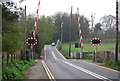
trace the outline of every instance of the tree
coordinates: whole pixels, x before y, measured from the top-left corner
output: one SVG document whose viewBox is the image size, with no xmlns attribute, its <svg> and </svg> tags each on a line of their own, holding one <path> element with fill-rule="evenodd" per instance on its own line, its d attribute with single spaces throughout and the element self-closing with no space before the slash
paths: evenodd
<svg viewBox="0 0 120 81">
<path fill-rule="evenodd" d="M 13 54 L 18 50 L 20 50 L 23 46 L 23 41 L 21 40 L 22 34 L 20 32 L 20 25 L 19 27 L 17 20 L 18 22 L 18 17 L 20 16 L 16 15 L 18 14 L 12 11 L 9 10 L 11 9 L 8 9 L 3 3 L 2 8 L 2 14 L 3 12 L 2 17 L 2 38 L 3 36 L 2 41 L 3 44 L 2 45 L 3 52 L 6 52 L 7 54 L 8 57 L 9 55 L 9 54 Z M 7 62 L 8 60 L 9 56 L 7 59 Z"/>
<path fill-rule="evenodd" d="M 103 26 L 99 23 L 95 24 L 94 32 L 95 31 L 101 31 L 102 30 L 101 26 Z"/>
<path fill-rule="evenodd" d="M 109 15 L 105 16 L 104 16 L 100 19 L 101 21 L 102 29 L 106 30 L 105 31 L 112 28 L 115 28 L 116 20 L 115 16 Z"/>
<path fill-rule="evenodd" d="M 103 38 L 103 34 L 104 34 L 101 27 L 102 25 L 100 23 L 96 23 L 94 28 L 94 32 L 92 32 L 92 36 L 95 37 L 99 38 Z"/>
<path fill-rule="evenodd" d="M 50 41 L 52 38 L 55 31 L 56 33 L 56 26 L 51 22 L 51 18 L 49 17 L 41 16 L 41 17 L 38 21 L 37 29 L 36 34 L 36 38 L 38 38 L 38 45 L 34 46 L 35 50 L 39 57 L 40 57 L 40 53 L 46 43 Z M 26 36 L 31 37 L 34 25 L 35 20 L 34 22 L 35 19 L 34 16 L 30 15 L 27 17 L 27 24 L 28 22 L 27 26 L 27 28 L 28 26 L 27 31 L 29 31 L 28 35 Z"/>
<path fill-rule="evenodd" d="M 69 42 L 69 38 L 68 38 L 70 34 L 69 30 L 70 26 L 70 15 L 67 13 L 58 13 L 52 16 L 54 17 L 53 21 L 53 23 L 54 21 L 57 28 L 57 31 L 54 35 L 53 40 L 57 40 L 60 39 L 61 35 L 60 37 L 61 33 L 61 24 L 63 21 L 63 27 L 62 25 L 63 31 L 63 42 Z M 77 19 L 78 21 L 77 16 L 76 14 L 73 14 L 72 23 L 72 35 L 71 33 L 72 41 L 80 40 L 79 39 L 78 25 L 77 21 L 78 23 Z M 81 29 L 83 34 L 83 38 L 88 38 L 89 36 L 89 21 L 86 17 L 82 16 L 81 16 L 80 20 L 81 18 Z"/>
<path fill-rule="evenodd" d="M 115 34 L 116 22 L 116 17 L 112 15 L 106 15 L 108 16 L 103 16 L 101 19 L 101 25 L 103 26 L 101 26 L 104 34 L 103 37 L 103 38 L 108 39 L 114 39 L 115 38 Z M 112 33 L 112 34 L 111 35 L 111 33 Z"/>
</svg>

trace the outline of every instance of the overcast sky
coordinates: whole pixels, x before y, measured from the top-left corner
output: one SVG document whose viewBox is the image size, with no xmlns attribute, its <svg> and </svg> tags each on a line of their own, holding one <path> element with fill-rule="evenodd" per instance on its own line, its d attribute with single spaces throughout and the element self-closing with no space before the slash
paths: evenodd
<svg viewBox="0 0 120 81">
<path fill-rule="evenodd" d="M 116 12 L 116 0 L 40 0 L 41 4 L 40 2 L 40 7 L 39 14 L 41 15 L 50 16 L 48 15 L 53 15 L 57 12 L 65 12 L 70 13 L 71 4 L 73 7 L 73 13 L 76 13 L 77 11 L 77 7 L 79 7 L 79 12 L 82 16 L 83 15 L 89 19 L 91 19 L 91 15 L 95 13 L 95 23 L 99 22 L 99 20 L 102 16 L 107 15 L 109 15 L 110 14 L 115 16 Z M 22 5 L 27 5 L 27 14 L 28 14 L 32 13 L 35 14 L 37 9 L 37 5 L 39 0 L 27 0 L 23 2 Z M 120 1 L 120 0 L 117 0 L 119 1 Z"/>
</svg>

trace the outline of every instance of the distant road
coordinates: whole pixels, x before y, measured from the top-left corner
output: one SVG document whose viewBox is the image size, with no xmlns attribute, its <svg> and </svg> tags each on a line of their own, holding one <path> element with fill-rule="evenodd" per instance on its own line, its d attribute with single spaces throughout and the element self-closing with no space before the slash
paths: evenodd
<svg viewBox="0 0 120 81">
<path fill-rule="evenodd" d="M 120 73 L 104 68 L 98 66 L 83 62 L 84 61 L 74 59 L 72 60 L 64 59 L 61 54 L 59 54 L 57 50 L 56 50 L 54 46 L 46 45 L 45 49 L 46 48 L 45 52 L 46 54 L 46 59 L 45 61 L 49 69 L 55 78 L 56 79 L 69 79 L 73 80 L 74 78 L 74 81 L 76 80 L 80 81 L 80 79 L 83 80 L 85 79 L 85 81 L 87 80 L 92 81 L 119 81 L 118 78 L 118 74 L 120 77 Z"/>
</svg>

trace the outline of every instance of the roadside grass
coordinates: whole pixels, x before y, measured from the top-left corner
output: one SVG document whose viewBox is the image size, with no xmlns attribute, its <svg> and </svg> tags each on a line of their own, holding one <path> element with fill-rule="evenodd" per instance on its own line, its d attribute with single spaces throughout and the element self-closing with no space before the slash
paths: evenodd
<svg viewBox="0 0 120 81">
<path fill-rule="evenodd" d="M 82 58 L 79 59 L 84 59 L 93 60 L 93 54 L 86 54 L 86 57 Z"/>
<path fill-rule="evenodd" d="M 115 48 L 115 43 L 104 43 L 101 45 L 97 45 L 97 49 L 101 51 L 108 50 L 114 50 Z M 93 52 L 95 48 L 94 45 L 88 44 L 84 44 L 84 51 L 87 52 Z M 75 45 L 73 43 L 71 46 L 71 52 L 79 52 L 80 50 L 80 48 L 75 48 Z M 65 50 L 67 53 L 69 49 L 69 44 L 63 44 L 62 46 L 62 50 Z"/>
<path fill-rule="evenodd" d="M 117 62 L 116 62 L 112 60 L 106 62 L 102 65 L 105 66 L 115 68 L 115 69 L 120 70 L 120 60 Z"/>
<path fill-rule="evenodd" d="M 59 43 L 57 47 L 57 48 L 64 56 L 65 57 L 68 59 L 75 59 L 71 57 L 68 55 L 69 48 L 69 44 L 65 43 L 67 44 L 62 44 L 62 50 L 59 49 L 61 45 L 61 43 Z M 99 51 L 110 50 L 114 50 L 115 48 L 115 43 L 104 43 L 101 45 L 97 45 L 97 50 Z M 95 50 L 95 46 L 90 44 L 84 44 L 84 52 L 94 52 Z M 71 44 L 71 52 L 75 53 L 73 52 L 77 53 L 75 52 L 80 52 L 80 48 L 75 48 L 75 44 Z M 87 54 L 87 57 L 85 58 L 80 58 L 83 59 L 87 59 L 92 60 L 93 58 L 93 54 Z"/>
</svg>

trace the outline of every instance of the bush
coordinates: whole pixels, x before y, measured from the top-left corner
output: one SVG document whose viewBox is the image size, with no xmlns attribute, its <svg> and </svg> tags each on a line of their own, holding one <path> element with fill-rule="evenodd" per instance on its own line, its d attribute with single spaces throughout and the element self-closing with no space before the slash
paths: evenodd
<svg viewBox="0 0 120 81">
<path fill-rule="evenodd" d="M 12 79 L 20 79 L 23 77 L 20 75 L 24 74 L 26 69 L 31 66 L 35 64 L 35 61 L 34 60 L 26 61 L 27 60 L 23 61 L 17 60 L 10 63 L 6 64 L 5 65 L 2 70 L 2 79 L 9 79 L 7 80 Z"/>
<path fill-rule="evenodd" d="M 114 63 L 111 59 L 110 61 L 108 61 L 104 64 L 110 66 Z"/>
<path fill-rule="evenodd" d="M 58 46 L 57 44 L 57 49 L 60 50 L 62 50 L 62 44 L 59 40 Z"/>
</svg>

